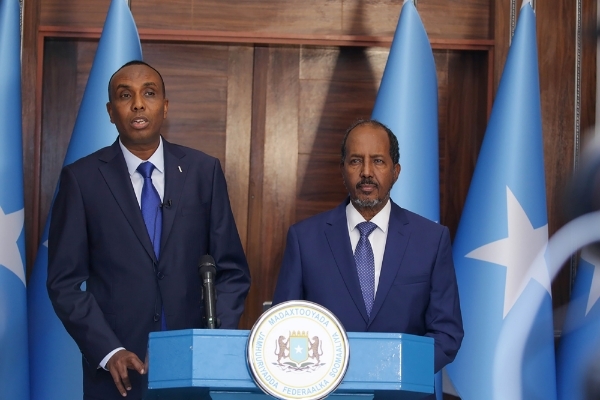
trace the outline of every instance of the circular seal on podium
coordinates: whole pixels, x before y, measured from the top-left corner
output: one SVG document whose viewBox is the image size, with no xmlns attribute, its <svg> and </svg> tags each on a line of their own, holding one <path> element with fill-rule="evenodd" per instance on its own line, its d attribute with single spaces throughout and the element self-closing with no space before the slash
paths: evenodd
<svg viewBox="0 0 600 400">
<path fill-rule="evenodd" d="M 284 400 L 300 399 L 311 400 L 323 399 L 333 392 L 342 381 L 348 367 L 349 359 L 349 343 L 345 330 L 340 322 L 328 309 L 315 303 L 295 300 L 279 304 L 265 311 L 254 325 L 250 333 L 247 346 L 247 359 L 251 374 L 258 387 L 271 396 Z"/>
</svg>

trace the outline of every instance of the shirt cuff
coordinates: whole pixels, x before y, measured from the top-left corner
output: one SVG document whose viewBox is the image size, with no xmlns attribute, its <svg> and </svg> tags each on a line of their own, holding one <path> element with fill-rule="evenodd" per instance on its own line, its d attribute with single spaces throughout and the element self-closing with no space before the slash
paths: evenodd
<svg viewBox="0 0 600 400">
<path fill-rule="evenodd" d="M 115 349 L 106 355 L 101 361 L 98 368 L 102 368 L 108 371 L 108 370 L 106 367 L 106 365 L 110 358 L 117 352 L 121 350 L 125 350 L 125 348 L 121 347 Z"/>
</svg>

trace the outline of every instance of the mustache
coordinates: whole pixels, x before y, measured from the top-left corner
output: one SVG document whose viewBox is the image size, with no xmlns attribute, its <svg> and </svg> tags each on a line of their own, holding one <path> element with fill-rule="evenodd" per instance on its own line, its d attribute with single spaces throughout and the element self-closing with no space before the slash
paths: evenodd
<svg viewBox="0 0 600 400">
<path fill-rule="evenodd" d="M 369 178 L 364 178 L 356 184 L 356 188 L 359 189 L 361 186 L 366 185 L 372 185 L 376 187 L 378 187 L 378 184 L 373 179 Z"/>
</svg>

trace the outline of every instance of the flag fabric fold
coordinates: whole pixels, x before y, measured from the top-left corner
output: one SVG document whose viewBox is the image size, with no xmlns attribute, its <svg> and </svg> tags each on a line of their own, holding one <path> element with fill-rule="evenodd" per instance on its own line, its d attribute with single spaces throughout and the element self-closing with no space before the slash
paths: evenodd
<svg viewBox="0 0 600 400">
<path fill-rule="evenodd" d="M 389 127 L 397 135 L 400 151 L 400 162 L 402 169 L 398 180 L 391 191 L 391 198 L 400 206 L 439 223 L 439 177 L 438 132 L 438 94 L 436 68 L 432 50 L 428 37 L 419 15 L 412 0 L 407 0 L 403 5 L 371 117 Z"/>
<path fill-rule="evenodd" d="M 20 8 L 18 0 L 0 0 L 0 88 L 0 166 L 0 352 L 0 397 L 8 399 L 29 399 L 29 384 L 27 307 L 25 261 L 23 170 L 22 125 L 21 80 L 21 45 Z"/>
<path fill-rule="evenodd" d="M 465 337 L 455 361 L 447 367 L 450 379 L 462 399 L 556 399 L 556 386 L 550 274 L 546 262 L 535 257 L 547 247 L 548 233 L 540 95 L 537 54 L 535 14 L 529 1 L 525 0 L 519 16 L 515 34 L 509 52 L 453 246 L 453 252 L 462 308 Z M 515 333 L 524 321 L 534 321 L 529 336 L 521 337 Z M 540 308 L 534 299 L 543 298 Z"/>
<path fill-rule="evenodd" d="M 38 251 L 28 289 L 30 338 L 29 342 L 31 389 L 31 400 L 55 400 L 83 398 L 81 355 L 75 343 L 66 331 L 52 308 L 46 288 L 48 253 L 48 235 L 50 216 L 48 216 Z M 108 100 L 108 82 L 113 73 L 124 64 L 133 60 L 142 60 L 142 52 L 138 32 L 130 10 L 124 0 L 112 0 L 107 15 L 84 93 L 63 165 L 67 165 L 101 148 L 112 144 L 118 135 L 115 126 L 110 121 L 106 108 Z"/>
<path fill-rule="evenodd" d="M 430 42 L 413 0 L 405 0 L 403 4 L 372 114 L 372 118 L 381 122 L 391 129 L 398 138 L 400 153 L 401 173 L 390 194 L 392 200 L 402 207 L 436 222 L 440 221 L 439 192 L 438 100 L 436 67 Z M 435 387 L 438 400 L 442 398 L 442 372 L 436 374 Z"/>
<path fill-rule="evenodd" d="M 401 10 L 400 15 L 373 109 L 372 118 L 386 125 L 397 136 L 400 149 L 400 164 L 402 168 L 397 182 L 392 188 L 390 196 L 398 205 L 433 221 L 440 222 L 440 188 L 438 142 L 437 76 L 431 44 L 413 0 L 405 0 Z M 437 397 L 441 400 L 442 386 L 442 374 L 437 373 L 435 383 Z"/>
</svg>

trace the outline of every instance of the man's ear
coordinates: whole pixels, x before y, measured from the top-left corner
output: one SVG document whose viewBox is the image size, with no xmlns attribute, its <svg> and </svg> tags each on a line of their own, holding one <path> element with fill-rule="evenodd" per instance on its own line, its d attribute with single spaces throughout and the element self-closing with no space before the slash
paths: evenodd
<svg viewBox="0 0 600 400">
<path fill-rule="evenodd" d="M 114 124 L 114 122 L 112 116 L 112 107 L 110 102 L 107 102 L 106 104 L 106 108 L 110 118 L 110 122 Z"/>
<path fill-rule="evenodd" d="M 163 107 L 163 119 L 166 119 L 168 111 L 168 103 L 169 103 L 168 99 L 165 98 L 164 100 Z"/>
<path fill-rule="evenodd" d="M 396 182 L 399 176 L 401 169 L 401 165 L 399 164 L 395 164 L 394 167 L 394 183 Z"/>
</svg>

